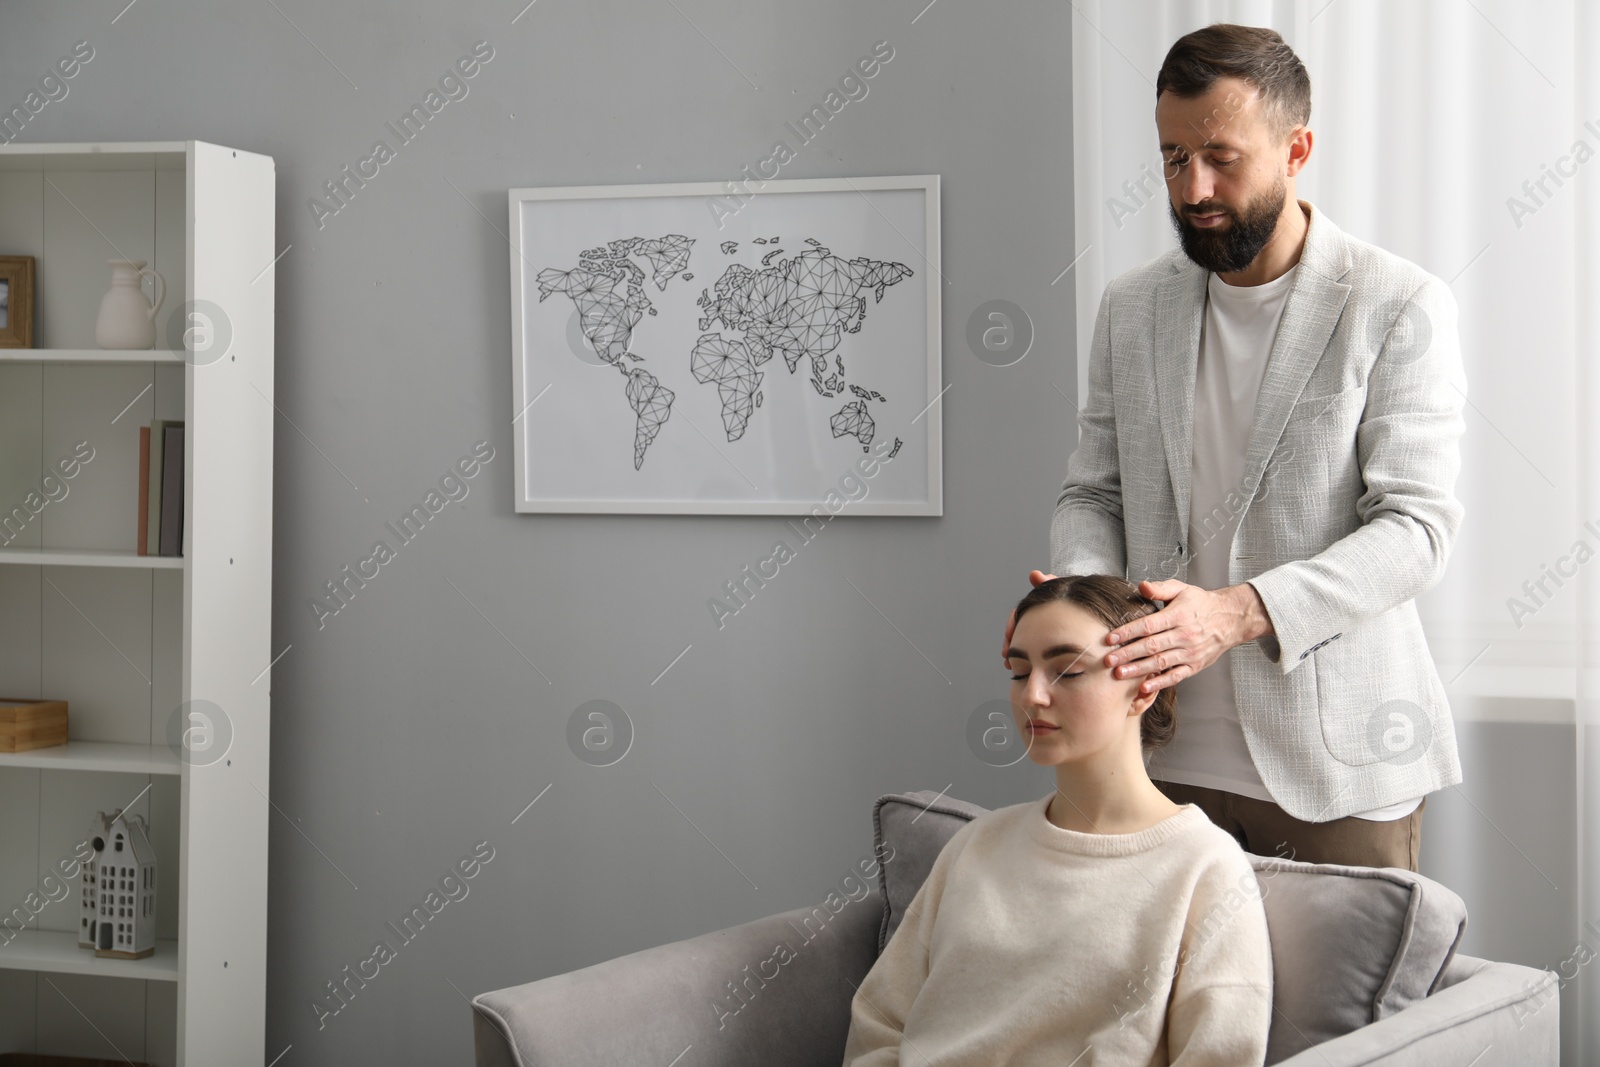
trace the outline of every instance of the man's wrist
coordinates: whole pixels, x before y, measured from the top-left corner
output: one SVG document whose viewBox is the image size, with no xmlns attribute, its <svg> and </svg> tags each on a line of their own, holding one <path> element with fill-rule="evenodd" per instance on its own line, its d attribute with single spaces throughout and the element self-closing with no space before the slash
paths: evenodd
<svg viewBox="0 0 1600 1067">
<path fill-rule="evenodd" d="M 1232 588 L 1238 602 L 1242 617 L 1242 630 L 1239 644 L 1243 644 L 1269 634 L 1275 634 L 1275 629 L 1259 593 L 1252 584 L 1246 582 Z"/>
</svg>

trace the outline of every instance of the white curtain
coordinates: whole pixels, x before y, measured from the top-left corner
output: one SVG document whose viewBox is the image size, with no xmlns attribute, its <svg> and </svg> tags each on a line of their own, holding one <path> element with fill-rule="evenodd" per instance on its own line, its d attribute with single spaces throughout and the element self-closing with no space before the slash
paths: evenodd
<svg viewBox="0 0 1600 1067">
<path fill-rule="evenodd" d="M 1582 519 L 1600 528 L 1600 365 L 1600 169 L 1600 157 L 1589 161 L 1573 187 L 1574 253 L 1569 270 L 1574 292 L 1573 336 L 1576 365 L 1573 408 L 1577 429 L 1577 512 Z M 1580 882 L 1580 938 L 1592 945 L 1599 939 L 1590 935 L 1600 927 L 1600 559 L 1582 569 L 1576 591 L 1577 697 L 1578 842 Z M 1600 78 L 1595 61 L 1600 55 L 1600 11 L 1591 0 L 1579 0 L 1571 27 L 1573 106 L 1565 115 L 1570 130 L 1582 125 L 1582 138 L 1600 152 Z M 1600 1064 L 1600 977 L 1593 962 L 1582 973 L 1573 999 L 1579 1012 L 1581 1057 L 1572 1061 L 1586 1065 Z"/>
<path fill-rule="evenodd" d="M 1465 782 L 1430 801 L 1424 824 L 1423 869 L 1463 894 L 1471 914 L 1467 951 L 1561 972 L 1563 1063 L 1600 1067 L 1600 959 L 1579 968 L 1580 943 L 1600 954 L 1600 662 L 1600 276 L 1600 76 L 1600 4 L 1592 0 L 1267 0 L 1205 3 L 1176 0 L 1075 0 L 1073 17 L 1074 263 L 1057 284 L 1076 286 L 1079 397 L 1085 393 L 1088 348 L 1100 295 L 1108 280 L 1174 246 L 1154 122 L 1155 77 L 1168 47 L 1183 33 L 1217 21 L 1271 26 L 1294 47 L 1311 73 L 1313 153 L 1295 189 L 1344 230 L 1417 263 L 1450 284 L 1458 303 L 1469 396 L 1458 493 L 1467 514 L 1445 577 L 1418 605 L 1466 747 L 1478 746 Z M 1566 783 L 1557 810 L 1526 810 L 1518 798 L 1549 795 L 1552 783 Z M 1562 737 L 1555 756 L 1540 744 Z"/>
</svg>

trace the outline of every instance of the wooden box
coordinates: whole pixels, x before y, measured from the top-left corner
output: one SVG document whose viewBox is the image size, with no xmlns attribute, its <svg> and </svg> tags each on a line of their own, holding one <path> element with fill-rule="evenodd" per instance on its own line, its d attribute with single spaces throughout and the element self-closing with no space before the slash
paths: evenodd
<svg viewBox="0 0 1600 1067">
<path fill-rule="evenodd" d="M 68 714 L 66 701 L 34 701 L 0 698 L 0 753 L 12 753 L 65 744 L 68 739 Z"/>
</svg>

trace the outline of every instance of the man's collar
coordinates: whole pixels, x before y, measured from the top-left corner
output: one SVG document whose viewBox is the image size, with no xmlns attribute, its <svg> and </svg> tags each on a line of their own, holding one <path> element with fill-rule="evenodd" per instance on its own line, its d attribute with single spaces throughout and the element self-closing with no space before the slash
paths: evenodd
<svg viewBox="0 0 1600 1067">
<path fill-rule="evenodd" d="M 1351 269 L 1349 251 L 1339 228 L 1312 204 L 1304 199 L 1297 201 L 1308 214 L 1308 228 L 1299 263 L 1304 264 L 1312 271 L 1329 280 L 1338 280 Z"/>
</svg>

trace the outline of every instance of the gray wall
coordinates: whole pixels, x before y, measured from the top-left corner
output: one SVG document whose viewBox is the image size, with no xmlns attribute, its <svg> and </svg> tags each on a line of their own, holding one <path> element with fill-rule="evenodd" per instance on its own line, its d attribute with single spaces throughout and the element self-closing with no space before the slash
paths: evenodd
<svg viewBox="0 0 1600 1067">
<path fill-rule="evenodd" d="M 899 4 L 580 3 L 541 0 L 512 25 L 523 4 L 213 4 L 142 0 L 111 24 L 120 3 L 0 6 L 0 100 L 20 99 L 53 57 L 88 38 L 97 56 L 21 138 L 30 141 L 204 139 L 273 155 L 279 170 L 278 333 L 274 652 L 292 646 L 274 670 L 273 801 L 267 1061 L 292 1044 L 282 1064 L 468 1063 L 471 995 L 819 900 L 871 849 L 870 803 L 883 792 L 932 786 L 993 806 L 1047 791 L 1047 773 L 988 770 L 966 752 L 963 724 L 978 703 L 1005 695 L 999 629 L 1031 566 L 1046 564 L 1046 522 L 1075 428 L 1065 398 L 1073 384 L 1071 279 L 1050 283 L 1071 259 L 1070 8 L 1039 2 L 987 10 L 952 2 Z M 840 517 L 719 633 L 705 602 L 784 533 L 780 518 L 520 516 L 511 513 L 511 382 L 505 196 L 510 186 L 725 180 L 758 159 L 879 39 L 895 56 L 782 172 L 782 177 L 938 173 L 943 179 L 945 518 Z M 450 508 L 323 629 L 307 604 L 480 439 L 497 451 L 462 505 Z M 307 204 L 480 39 L 495 51 L 469 88 L 320 230 Z M 480 840 L 496 850 L 462 901 L 452 903 L 322 1030 L 309 1003 L 346 964 L 353 965 Z M 980 363 L 962 340 L 971 310 L 996 297 L 1029 310 L 1038 334 L 1031 355 L 1008 369 Z M 591 698 L 619 704 L 637 728 L 632 751 L 608 769 L 580 763 L 565 743 L 568 716 Z M 654 686 L 650 682 L 690 642 L 694 647 Z"/>
<path fill-rule="evenodd" d="M 0 104 L 20 100 L 53 57 L 88 38 L 97 56 L 22 137 L 30 141 L 205 139 L 274 155 L 279 177 L 278 336 L 274 651 L 290 648 L 275 669 L 268 1049 L 283 1065 L 470 1062 L 469 996 L 819 900 L 871 850 L 870 803 L 883 792 L 931 787 L 991 807 L 1043 794 L 1052 778 L 1032 765 L 990 769 L 967 750 L 966 725 L 975 708 L 1006 693 L 998 652 L 1003 614 L 1047 555 L 1047 519 L 1074 435 L 1071 276 L 1051 284 L 1076 253 L 1071 229 L 1070 6 L 898 2 L 890 5 L 540 2 L 465 5 L 145 2 L 0 6 Z M 518 516 L 511 512 L 510 349 L 504 191 L 513 186 L 724 180 L 759 158 L 879 39 L 895 57 L 783 172 L 782 177 L 939 173 L 944 183 L 944 518 L 841 518 L 719 632 L 705 602 L 784 533 L 778 518 Z M 1570 781 L 1544 772 L 1570 749 L 1570 727 L 1462 726 L 1463 755 L 1488 817 L 1449 791 L 1429 803 L 1423 868 L 1461 888 L 1474 912 L 1468 951 L 1551 965 L 1571 948 Z M 450 509 L 322 628 L 307 603 L 480 439 L 497 452 L 463 504 Z M 480 39 L 495 50 L 470 87 L 338 214 L 318 226 L 306 204 Z M 495 850 L 462 900 L 448 905 L 347 1007 L 319 1023 L 310 1002 L 482 840 Z M 1011 368 L 984 365 L 963 340 L 972 310 L 996 297 L 1022 305 L 1037 330 L 1031 354 Z M 623 707 L 637 732 L 627 757 L 606 769 L 581 763 L 565 741 L 569 716 L 594 698 Z M 1514 839 L 1562 889 L 1517 866 Z"/>
<path fill-rule="evenodd" d="M 1573 955 L 1581 937 L 1594 950 L 1600 940 L 1580 928 L 1577 908 L 1575 732 L 1571 723 L 1506 721 L 1542 713 L 1551 720 L 1572 714 L 1572 701 L 1453 698 L 1464 782 L 1428 796 L 1419 862 L 1420 872 L 1456 890 L 1467 904 L 1470 922 L 1459 951 L 1470 955 L 1549 969 L 1569 979 L 1560 983 L 1561 1063 L 1568 1067 L 1578 1064 L 1576 983 L 1570 981 L 1587 952 Z"/>
</svg>

